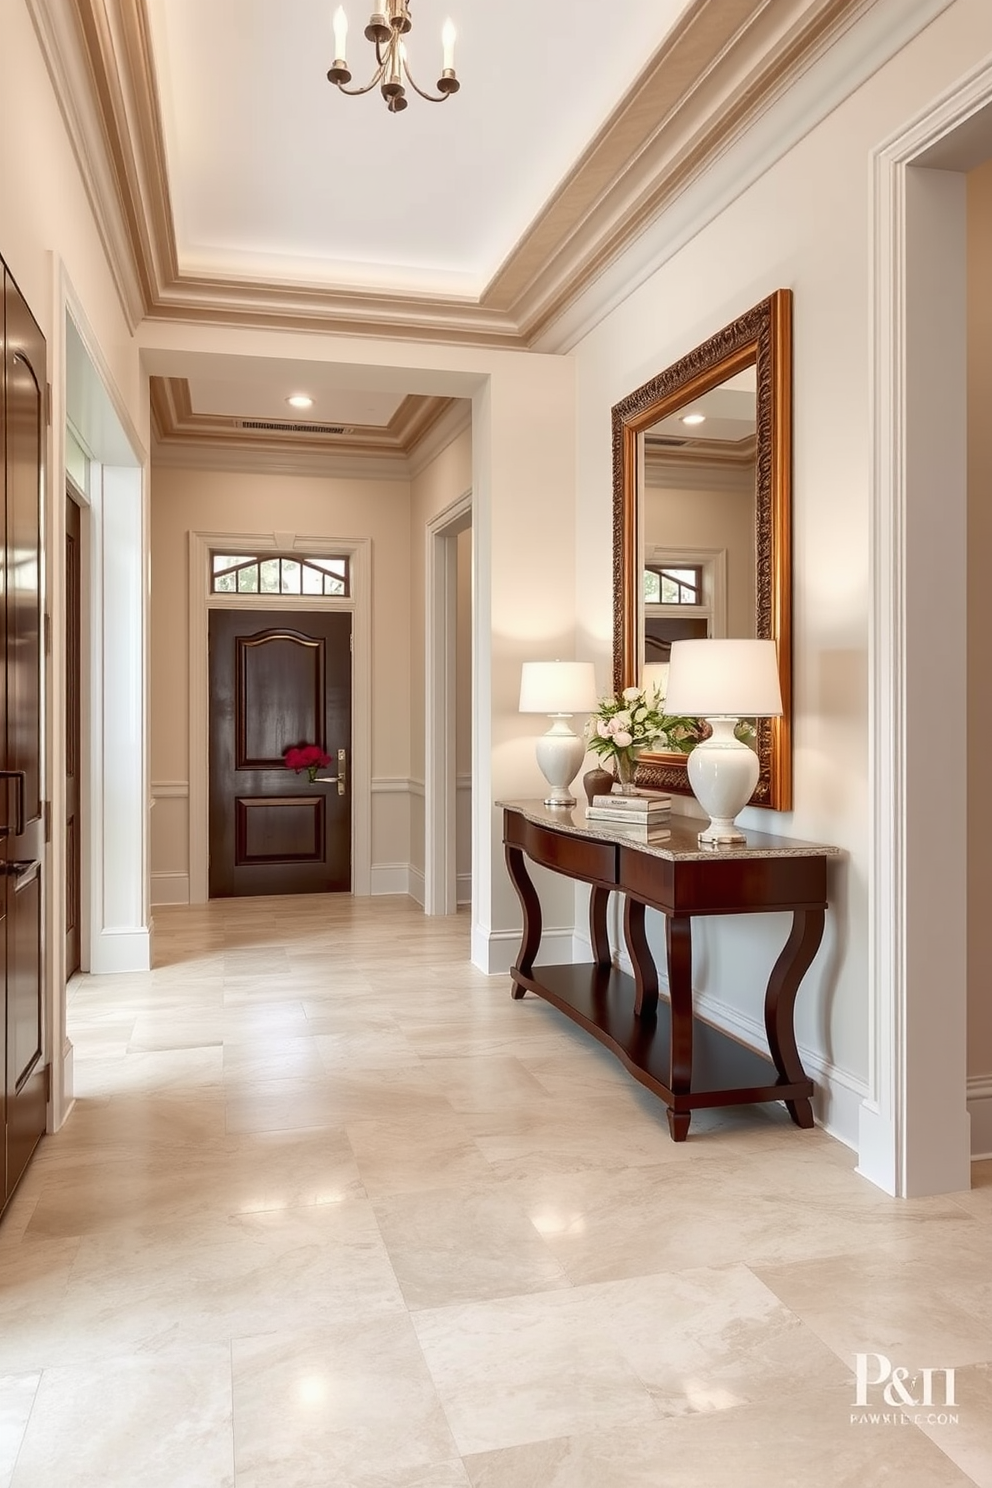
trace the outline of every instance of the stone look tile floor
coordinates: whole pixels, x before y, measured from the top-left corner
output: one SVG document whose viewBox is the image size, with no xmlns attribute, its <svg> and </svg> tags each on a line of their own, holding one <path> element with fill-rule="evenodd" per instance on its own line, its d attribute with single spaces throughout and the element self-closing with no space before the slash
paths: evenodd
<svg viewBox="0 0 992 1488">
<path fill-rule="evenodd" d="M 696 1117 L 686 1145 L 671 1143 L 663 1109 L 603 1050 L 537 998 L 512 1003 L 506 978 L 485 978 L 468 964 L 466 919 L 427 920 L 409 900 L 332 897 L 224 902 L 156 911 L 156 971 L 140 976 L 76 979 L 69 1000 L 78 1103 L 63 1132 L 45 1140 L 0 1230 L 0 1488 L 670 1488 L 949 1488 L 992 1483 L 992 1164 L 977 1164 L 971 1193 L 908 1203 L 893 1202 L 855 1175 L 853 1155 L 822 1133 L 794 1130 L 780 1107 Z M 852 1423 L 854 1352 L 886 1354 L 895 1366 L 956 1369 L 957 1422 Z"/>
</svg>

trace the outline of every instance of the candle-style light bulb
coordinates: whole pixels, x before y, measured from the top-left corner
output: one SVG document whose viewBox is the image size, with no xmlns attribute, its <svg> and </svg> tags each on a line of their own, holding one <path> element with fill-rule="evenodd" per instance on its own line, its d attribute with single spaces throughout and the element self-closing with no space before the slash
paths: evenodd
<svg viewBox="0 0 992 1488">
<path fill-rule="evenodd" d="M 346 45 L 348 24 L 346 15 L 343 6 L 339 6 L 334 15 L 333 22 L 335 53 L 335 59 L 343 62 L 346 58 Z"/>
<path fill-rule="evenodd" d="M 445 21 L 442 32 L 443 52 L 443 70 L 454 70 L 454 47 L 456 36 L 456 29 L 450 17 Z"/>
</svg>

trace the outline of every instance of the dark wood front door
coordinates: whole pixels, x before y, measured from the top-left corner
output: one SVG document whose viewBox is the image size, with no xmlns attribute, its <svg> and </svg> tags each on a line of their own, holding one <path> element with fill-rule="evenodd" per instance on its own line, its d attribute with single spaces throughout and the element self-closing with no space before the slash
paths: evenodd
<svg viewBox="0 0 992 1488">
<path fill-rule="evenodd" d="M 80 508 L 68 494 L 66 504 L 65 602 L 65 645 L 66 667 L 65 709 L 65 876 L 66 952 L 65 976 L 67 980 L 80 968 L 81 853 L 80 848 L 80 686 L 81 664 L 80 544 L 81 526 Z"/>
<path fill-rule="evenodd" d="M 210 719 L 209 890 L 211 897 L 350 891 L 351 885 L 351 614 L 338 612 L 212 609 L 209 626 Z M 282 755 L 289 746 L 318 743 L 332 759 L 321 774 L 339 779 L 315 783 L 284 768 Z"/>
<path fill-rule="evenodd" d="M 0 447 L 2 451 L 2 499 L 0 505 L 0 563 L 4 591 L 0 603 L 0 860 L 0 901 L 4 1003 L 4 1204 L 11 1196 L 46 1125 L 48 1087 L 41 975 L 42 863 L 44 848 L 41 754 L 41 507 L 46 429 L 46 346 L 40 331 L 11 278 L 3 268 L 3 382 L 0 403 Z"/>
</svg>

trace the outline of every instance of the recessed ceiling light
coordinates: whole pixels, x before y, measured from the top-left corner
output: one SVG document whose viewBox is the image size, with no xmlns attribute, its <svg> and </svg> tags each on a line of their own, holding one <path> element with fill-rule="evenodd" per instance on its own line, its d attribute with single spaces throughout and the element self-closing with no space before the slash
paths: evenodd
<svg viewBox="0 0 992 1488">
<path fill-rule="evenodd" d="M 699 425 L 705 421 L 705 414 L 698 413 L 692 413 L 682 416 L 681 421 L 686 425 Z"/>
<path fill-rule="evenodd" d="M 289 396 L 285 401 L 292 407 L 298 409 L 307 409 L 313 406 L 313 400 L 310 396 L 301 393 Z"/>
</svg>

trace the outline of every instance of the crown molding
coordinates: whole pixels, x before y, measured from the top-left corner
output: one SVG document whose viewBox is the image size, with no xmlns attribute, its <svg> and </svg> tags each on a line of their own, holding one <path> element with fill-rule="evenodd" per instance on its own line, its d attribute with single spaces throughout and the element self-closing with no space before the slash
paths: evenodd
<svg viewBox="0 0 992 1488">
<path fill-rule="evenodd" d="M 27 0 L 98 223 L 122 304 L 132 328 L 142 318 L 298 329 L 517 348 L 528 347 L 578 300 L 657 215 L 697 178 L 877 0 L 695 0 L 477 300 L 466 296 L 336 289 L 313 283 L 183 271 L 177 249 L 145 0 Z"/>
<path fill-rule="evenodd" d="M 149 380 L 151 414 L 158 463 L 197 463 L 209 449 L 215 458 L 236 451 L 271 468 L 285 461 L 296 471 L 305 465 L 326 471 L 329 458 L 352 474 L 357 462 L 372 458 L 378 475 L 385 471 L 397 478 L 409 478 L 411 471 L 410 459 L 441 425 L 453 404 L 466 405 L 464 400 L 418 395 L 406 395 L 386 425 L 353 425 L 338 433 L 301 420 L 265 420 L 286 425 L 282 428 L 257 429 L 244 426 L 246 420 L 229 415 L 194 412 L 188 379 L 152 376 Z M 459 421 L 465 422 L 464 409 L 458 408 Z"/>
</svg>

